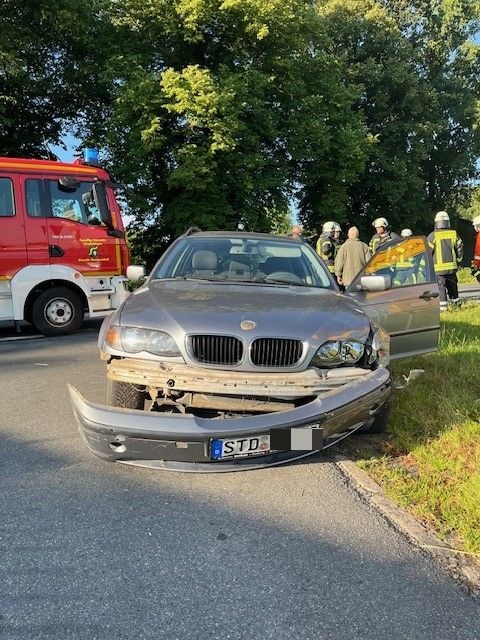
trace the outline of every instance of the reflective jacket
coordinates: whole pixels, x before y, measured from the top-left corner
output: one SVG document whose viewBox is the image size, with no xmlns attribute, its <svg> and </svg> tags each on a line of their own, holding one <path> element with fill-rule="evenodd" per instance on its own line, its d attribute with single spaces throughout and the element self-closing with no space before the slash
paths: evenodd
<svg viewBox="0 0 480 640">
<path fill-rule="evenodd" d="M 427 238 L 428 243 L 432 251 L 434 262 L 434 267 L 436 275 L 441 275 L 455 273 L 458 269 L 462 261 L 463 255 L 463 243 L 454 229 L 442 229 L 431 232 Z"/>
<path fill-rule="evenodd" d="M 327 265 L 328 269 L 331 273 L 334 273 L 334 260 L 336 252 L 335 243 L 331 237 L 329 232 L 324 234 L 321 234 L 317 242 L 316 249 L 317 254 L 324 260 Z"/>
<path fill-rule="evenodd" d="M 369 248 L 372 255 L 378 250 L 379 246 L 384 244 L 392 240 L 399 238 L 398 234 L 390 230 L 387 234 L 381 235 L 376 233 L 371 239 L 369 244 Z"/>
</svg>

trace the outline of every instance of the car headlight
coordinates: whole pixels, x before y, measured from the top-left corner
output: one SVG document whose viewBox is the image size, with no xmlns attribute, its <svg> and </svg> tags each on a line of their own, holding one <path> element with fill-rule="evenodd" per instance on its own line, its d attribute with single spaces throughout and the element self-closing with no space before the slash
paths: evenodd
<svg viewBox="0 0 480 640">
<path fill-rule="evenodd" d="M 138 353 L 144 351 L 157 355 L 163 356 L 174 357 L 179 356 L 180 352 L 174 339 L 166 332 L 126 326 L 121 327 L 117 326 L 111 326 L 108 330 L 105 337 L 105 343 L 110 347 L 130 353 Z"/>
<path fill-rule="evenodd" d="M 354 364 L 361 360 L 365 351 L 365 344 L 355 341 L 349 340 L 347 341 L 327 341 L 319 348 L 311 362 L 312 366 L 323 367 L 332 367 L 347 364 Z"/>
</svg>

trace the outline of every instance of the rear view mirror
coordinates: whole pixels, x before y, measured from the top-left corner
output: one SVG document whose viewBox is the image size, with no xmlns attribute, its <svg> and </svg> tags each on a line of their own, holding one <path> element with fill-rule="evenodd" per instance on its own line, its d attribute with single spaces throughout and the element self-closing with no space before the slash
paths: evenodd
<svg viewBox="0 0 480 640">
<path fill-rule="evenodd" d="M 131 265 L 127 267 L 127 271 L 126 273 L 127 277 L 130 281 L 143 283 L 145 281 L 145 277 L 146 271 L 144 265 Z"/>
<path fill-rule="evenodd" d="M 385 291 L 390 289 L 392 285 L 391 275 L 368 275 L 360 277 L 360 286 L 361 290 L 372 292 L 379 291 Z"/>
</svg>

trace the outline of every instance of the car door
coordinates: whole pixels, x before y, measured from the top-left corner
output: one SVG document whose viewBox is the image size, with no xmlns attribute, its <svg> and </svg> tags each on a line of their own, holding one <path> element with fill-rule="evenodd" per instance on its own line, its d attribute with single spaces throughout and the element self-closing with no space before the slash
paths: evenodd
<svg viewBox="0 0 480 640">
<path fill-rule="evenodd" d="M 374 324 L 385 329 L 390 335 L 390 354 L 392 359 L 435 351 L 438 347 L 440 325 L 439 296 L 431 252 L 424 236 L 412 236 L 404 240 L 392 241 L 379 248 L 370 260 L 347 289 L 346 294 L 355 299 L 371 319 Z M 371 290 L 385 282 L 384 290 Z M 369 278 L 364 276 L 382 276 L 382 278 Z"/>
</svg>

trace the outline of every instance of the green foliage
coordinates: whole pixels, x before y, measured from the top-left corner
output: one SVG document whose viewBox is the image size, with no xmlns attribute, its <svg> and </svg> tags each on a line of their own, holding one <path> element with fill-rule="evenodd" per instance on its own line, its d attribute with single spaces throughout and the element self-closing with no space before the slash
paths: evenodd
<svg viewBox="0 0 480 640">
<path fill-rule="evenodd" d="M 371 233 L 371 221 L 378 216 L 385 216 L 397 230 L 409 226 L 420 233 L 431 229 L 433 215 L 438 209 L 454 206 L 457 187 L 477 176 L 476 160 L 480 154 L 480 115 L 478 98 L 480 85 L 480 47 L 472 39 L 479 26 L 478 0 L 437 0 L 428 4 L 422 0 L 406 3 L 402 0 L 319 0 L 318 7 L 333 42 L 335 55 L 347 61 L 346 85 L 357 84 L 362 88 L 356 107 L 364 117 L 372 141 L 364 170 L 357 179 L 350 181 L 348 207 L 343 219 L 356 224 Z M 311 202 L 319 196 L 316 184 L 306 190 Z M 330 218 L 329 211 L 324 211 L 324 218 Z"/>
<path fill-rule="evenodd" d="M 0 14 L 0 153 L 7 155 L 46 156 L 48 144 L 58 143 L 67 127 L 88 143 L 102 145 L 115 178 L 125 183 L 129 211 L 135 219 L 131 242 L 135 253 L 149 262 L 192 223 L 203 228 L 235 228 L 241 220 L 247 229 L 279 232 L 290 227 L 289 205 L 296 198 L 302 224 L 314 235 L 327 218 L 358 225 L 366 238 L 372 232 L 371 221 L 384 215 L 397 230 L 409 226 L 416 232 L 428 232 L 436 209 L 447 208 L 451 214 L 477 211 L 476 199 L 469 201 L 469 192 L 478 172 L 476 161 L 480 154 L 480 47 L 472 37 L 479 27 L 478 0 L 325 0 L 163 0 L 40 0 L 30 3 L 4 0 Z"/>
<path fill-rule="evenodd" d="M 98 104 L 102 89 L 93 55 L 101 57 L 102 48 L 107 44 L 106 34 L 99 26 L 104 23 L 97 21 L 97 2 L 82 0 L 38 0 L 34 2 L 22 2 L 18 0 L 3 0 L 1 7 L 0 34 L 0 151 L 2 155 L 18 156 L 49 157 L 47 144 L 58 144 L 67 125 L 77 121 L 92 107 L 98 116 Z"/>
<path fill-rule="evenodd" d="M 327 50 L 321 20 L 312 6 L 299 0 L 164 0 L 147 4 L 139 0 L 106 3 L 121 50 L 114 51 L 108 66 L 114 90 L 110 119 L 91 127 L 91 138 L 106 146 L 116 176 L 129 185 L 128 202 L 136 220 L 136 234 L 141 234 L 155 220 L 156 245 L 161 246 L 193 224 L 203 228 L 235 228 L 241 220 L 249 230 L 267 231 L 285 228 L 285 213 L 299 185 L 314 181 L 328 185 L 318 197 L 338 211 L 345 209 L 348 182 L 360 172 L 368 145 L 360 114 L 351 111 L 358 89 L 345 86 L 343 63 Z"/>
<path fill-rule="evenodd" d="M 480 187 L 471 187 L 463 190 L 458 195 L 459 202 L 457 206 L 459 217 L 469 220 L 473 220 L 473 218 L 480 215 Z"/>
</svg>

